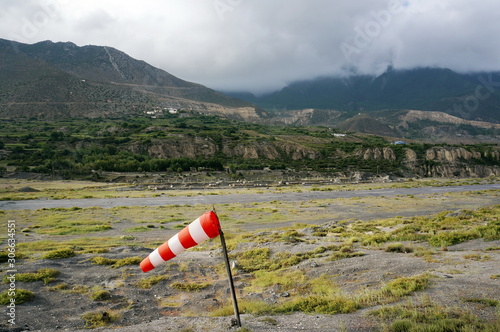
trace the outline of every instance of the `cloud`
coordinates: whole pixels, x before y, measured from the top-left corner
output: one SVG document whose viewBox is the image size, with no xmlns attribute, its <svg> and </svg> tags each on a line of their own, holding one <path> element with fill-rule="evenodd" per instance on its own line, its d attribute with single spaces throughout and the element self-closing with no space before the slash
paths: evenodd
<svg viewBox="0 0 500 332">
<path fill-rule="evenodd" d="M 222 90 L 248 90 L 258 93 L 280 88 L 291 81 L 329 75 L 343 75 L 354 72 L 368 74 L 378 74 L 391 65 L 397 68 L 410 68 L 422 66 L 435 66 L 446 67 L 459 71 L 500 70 L 497 57 L 500 47 L 497 38 L 500 32 L 500 3 L 496 0 L 485 0 L 474 2 L 467 0 L 374 0 L 366 1 L 340 0 L 336 1 L 324 0 L 151 0 L 147 1 L 125 0 L 120 1 L 104 0 L 71 1 L 67 0 L 31 0 L 23 1 L 5 0 L 1 3 L 4 14 L 0 23 L 0 37 L 31 43 L 48 39 L 55 41 L 71 41 L 79 45 L 91 44 L 112 46 L 184 79 Z"/>
</svg>

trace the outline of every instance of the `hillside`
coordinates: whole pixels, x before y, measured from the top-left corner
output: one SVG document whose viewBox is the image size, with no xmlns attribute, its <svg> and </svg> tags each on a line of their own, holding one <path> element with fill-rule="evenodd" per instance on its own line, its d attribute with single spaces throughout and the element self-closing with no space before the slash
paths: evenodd
<svg viewBox="0 0 500 332">
<path fill-rule="evenodd" d="M 426 144 L 409 141 L 407 145 L 392 145 L 394 138 L 355 133 L 339 134 L 336 130 L 323 127 L 295 127 L 271 126 L 233 121 L 214 116 L 205 116 L 183 113 L 159 119 L 145 117 L 122 120 L 100 119 L 61 120 L 52 122 L 29 120 L 4 120 L 0 126 L 0 175 L 13 176 L 20 172 L 32 172 L 47 177 L 103 180 L 108 172 L 115 172 L 140 174 L 147 172 L 182 178 L 185 172 L 211 173 L 220 172 L 219 178 L 227 178 L 238 183 L 247 180 L 239 171 L 275 171 L 274 180 L 288 176 L 299 179 L 310 172 L 319 173 L 340 178 L 366 175 L 384 174 L 399 177 L 430 176 L 437 177 L 471 176 L 484 177 L 500 174 L 500 151 L 497 144 L 466 145 L 462 144 Z M 365 116 L 360 116 L 350 123 L 364 129 L 377 128 L 390 130 L 376 119 Z"/>
<path fill-rule="evenodd" d="M 441 111 L 465 119 L 500 123 L 500 91 L 496 89 L 499 73 L 483 73 L 459 74 L 448 69 L 436 68 L 420 68 L 418 69 L 397 71 L 390 69 L 380 76 L 376 76 L 325 77 L 312 80 L 294 82 L 279 91 L 259 97 L 243 93 L 235 93 L 234 95 L 252 102 L 267 110 L 292 110 L 312 108 L 317 109 L 332 109 L 356 113 L 390 109 L 414 109 L 426 111 Z"/>
<path fill-rule="evenodd" d="M 49 119 L 64 117 L 116 117 L 133 114 L 138 114 L 156 107 L 165 107 L 182 108 L 244 118 L 248 116 L 254 119 L 260 118 L 252 104 L 227 96 L 201 85 L 185 81 L 146 63 L 132 58 L 126 54 L 113 48 L 102 46 L 89 46 L 79 47 L 72 43 L 54 43 L 47 41 L 29 45 L 0 39 L 0 52 L 2 60 L 0 64 L 0 116 L 5 118 L 14 117 L 33 117 Z"/>
<path fill-rule="evenodd" d="M 344 131 L 353 132 L 358 132 L 393 137 L 398 137 L 398 133 L 387 125 L 375 119 L 367 114 L 361 114 L 351 118 L 339 124 L 338 128 Z"/>
</svg>

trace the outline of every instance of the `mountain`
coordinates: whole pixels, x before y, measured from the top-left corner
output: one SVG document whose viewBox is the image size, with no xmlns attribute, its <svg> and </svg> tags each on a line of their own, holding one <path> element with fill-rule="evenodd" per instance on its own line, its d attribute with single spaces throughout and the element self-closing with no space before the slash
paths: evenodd
<svg viewBox="0 0 500 332">
<path fill-rule="evenodd" d="M 64 43 L 47 41 L 31 44 L 26 44 L 0 39 L 0 106 L 0 116 L 4 117 L 17 116 L 51 118 L 89 116 L 94 117 L 127 115 L 157 107 L 185 108 L 202 112 L 226 115 L 243 118 L 249 117 L 254 119 L 261 118 L 251 103 L 225 95 L 202 85 L 185 81 L 111 47 L 90 45 L 81 47 L 69 42 Z"/>
<path fill-rule="evenodd" d="M 293 110 L 309 108 L 318 109 L 331 109 L 343 111 L 351 111 L 353 115 L 359 112 L 368 112 L 389 109 L 414 109 L 426 111 L 441 111 L 465 119 L 500 123 L 500 73 L 483 73 L 459 74 L 448 69 L 436 68 L 421 68 L 410 70 L 394 70 L 390 68 L 379 77 L 358 75 L 343 78 L 337 77 L 325 77 L 312 80 L 293 82 L 279 91 L 259 97 L 242 93 L 234 94 L 265 109 L 272 110 Z"/>
<path fill-rule="evenodd" d="M 374 118 L 368 114 L 360 114 L 349 119 L 339 124 L 338 127 L 341 130 L 348 132 L 356 132 L 372 134 L 383 136 L 398 137 L 398 132 L 393 129 L 386 124 Z"/>
</svg>

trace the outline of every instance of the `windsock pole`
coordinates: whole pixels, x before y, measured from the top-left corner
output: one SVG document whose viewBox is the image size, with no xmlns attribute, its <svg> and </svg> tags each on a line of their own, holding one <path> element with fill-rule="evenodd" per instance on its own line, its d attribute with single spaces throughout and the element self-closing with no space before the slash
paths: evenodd
<svg viewBox="0 0 500 332">
<path fill-rule="evenodd" d="M 241 328 L 241 323 L 237 301 L 234 284 L 232 276 L 231 269 L 228 256 L 226 244 L 223 232 L 219 225 L 219 234 L 221 241 L 226 268 L 228 275 L 229 280 L 232 299 L 235 317 L 233 320 L 232 325 L 236 325 Z"/>
</svg>

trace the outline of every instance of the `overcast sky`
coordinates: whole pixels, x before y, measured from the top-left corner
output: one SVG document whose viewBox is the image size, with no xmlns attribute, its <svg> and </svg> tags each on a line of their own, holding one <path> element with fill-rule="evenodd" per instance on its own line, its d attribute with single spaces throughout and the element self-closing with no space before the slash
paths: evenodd
<svg viewBox="0 0 500 332">
<path fill-rule="evenodd" d="M 42 40 L 69 41 L 81 46 L 90 44 L 112 46 L 137 59 L 143 60 L 180 78 L 221 90 L 246 90 L 257 93 L 278 89 L 292 81 L 330 75 L 344 75 L 349 72 L 378 75 L 390 65 L 399 70 L 421 66 L 438 66 L 460 71 L 500 70 L 500 0 L 220 0 L 0 0 L 0 38 L 8 39 L 31 44 Z"/>
</svg>

